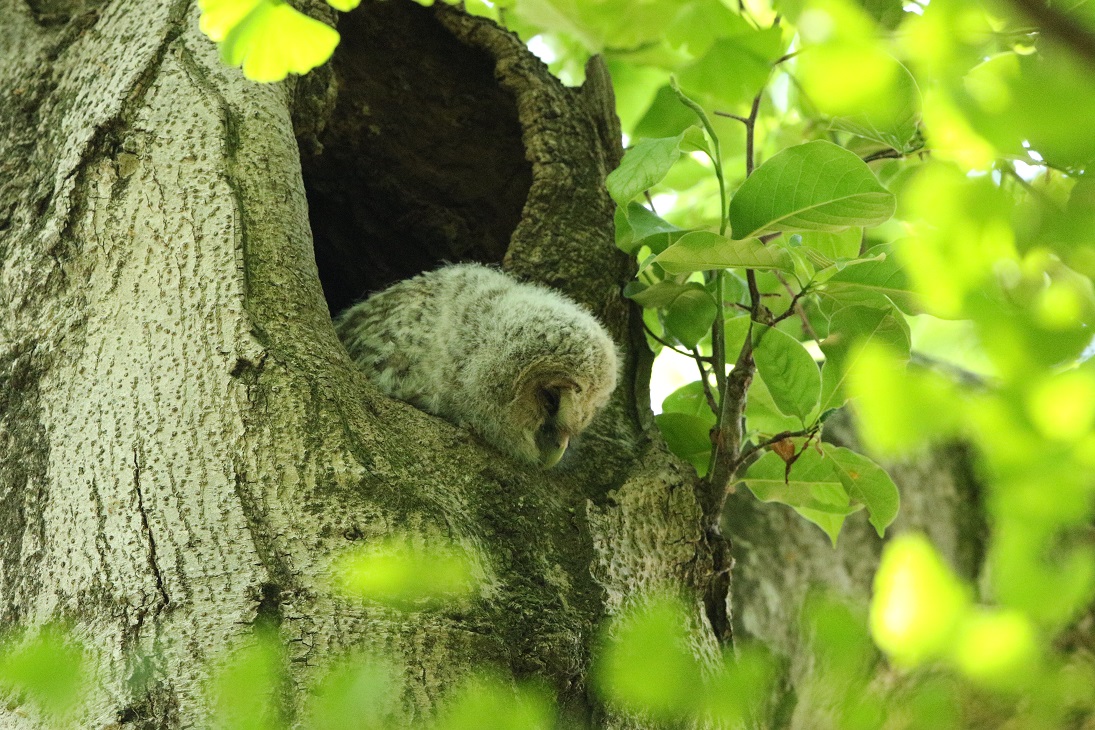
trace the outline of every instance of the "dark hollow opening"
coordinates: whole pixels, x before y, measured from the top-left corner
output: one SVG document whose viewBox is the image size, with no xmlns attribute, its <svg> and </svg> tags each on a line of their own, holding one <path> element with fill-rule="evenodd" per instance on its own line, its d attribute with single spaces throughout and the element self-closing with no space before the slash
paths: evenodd
<svg viewBox="0 0 1095 730">
<path fill-rule="evenodd" d="M 317 264 L 329 308 L 334 314 L 372 292 L 446 262 L 501 262 L 531 186 L 531 166 L 526 159 L 514 99 L 496 84 L 492 60 L 485 53 L 458 43 L 435 18 L 434 10 L 400 0 L 364 2 L 356 11 L 341 15 L 338 27 L 342 39 L 325 77 L 321 74 L 301 91 L 336 94 L 332 111 L 320 129 L 305 107 L 298 110 L 297 126 Z"/>
</svg>

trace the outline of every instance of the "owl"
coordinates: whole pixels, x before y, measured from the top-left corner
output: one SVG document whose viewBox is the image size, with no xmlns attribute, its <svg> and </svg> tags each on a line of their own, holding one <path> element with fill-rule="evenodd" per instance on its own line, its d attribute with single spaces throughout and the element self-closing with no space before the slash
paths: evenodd
<svg viewBox="0 0 1095 730">
<path fill-rule="evenodd" d="M 604 327 L 583 307 L 552 289 L 517 281 L 501 271 L 476 264 L 450 265 L 400 282 L 343 311 L 335 320 L 336 330 L 352 359 L 383 392 L 474 432 L 502 452 L 524 462 L 550 468 L 560 461 L 570 441 L 585 429 L 613 392 L 617 379 L 617 349 Z"/>
</svg>

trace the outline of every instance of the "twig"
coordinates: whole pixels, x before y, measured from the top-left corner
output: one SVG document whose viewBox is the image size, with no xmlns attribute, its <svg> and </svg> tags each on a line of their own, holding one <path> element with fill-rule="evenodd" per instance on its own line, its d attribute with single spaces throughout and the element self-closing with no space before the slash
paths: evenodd
<svg viewBox="0 0 1095 730">
<path fill-rule="evenodd" d="M 664 346 L 684 356 L 695 359 L 699 362 L 712 362 L 712 358 L 705 357 L 701 355 L 696 351 L 691 352 L 683 350 L 670 343 L 655 333 L 650 328 L 644 320 L 643 325 L 644 329 L 649 336 Z"/>
<path fill-rule="evenodd" d="M 789 438 L 806 437 L 813 437 L 819 429 L 819 424 L 801 430 L 780 432 L 769 438 L 743 449 L 738 459 L 737 469 L 743 464 L 755 453 L 774 444 Z"/>
<path fill-rule="evenodd" d="M 703 364 L 703 359 L 700 355 L 697 348 L 693 348 L 693 356 L 696 361 L 700 374 L 700 379 L 707 402 L 713 413 L 718 413 L 718 405 L 711 389 L 708 379 L 708 374 Z"/>
<path fill-rule="evenodd" d="M 773 320 L 772 324 L 786 318 L 793 312 L 799 316 L 802 322 L 805 332 L 814 340 L 820 342 L 816 332 L 812 327 L 804 310 L 800 307 L 801 302 L 799 301 L 804 294 L 809 292 L 809 286 L 803 288 L 796 294 L 781 273 L 776 272 L 776 277 L 781 283 L 792 297 L 791 306 L 780 316 Z"/>
<path fill-rule="evenodd" d="M 899 151 L 891 148 L 878 151 L 863 157 L 862 160 L 867 163 L 881 159 L 900 159 L 905 157 L 905 153 Z"/>
</svg>

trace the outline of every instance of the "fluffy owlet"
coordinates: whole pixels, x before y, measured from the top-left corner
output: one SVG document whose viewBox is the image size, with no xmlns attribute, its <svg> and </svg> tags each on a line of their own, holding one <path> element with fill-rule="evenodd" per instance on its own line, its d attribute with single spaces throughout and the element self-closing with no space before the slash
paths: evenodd
<svg viewBox="0 0 1095 730">
<path fill-rule="evenodd" d="M 477 433 L 495 447 L 523 461 L 549 467 L 559 462 L 571 439 L 581 432 L 608 400 L 617 380 L 617 352 L 610 335 L 590 313 L 560 293 L 540 286 L 521 283 L 499 271 L 482 265 L 451 265 L 398 283 L 343 311 L 335 320 L 337 333 L 355 362 L 384 392 Z"/>
</svg>

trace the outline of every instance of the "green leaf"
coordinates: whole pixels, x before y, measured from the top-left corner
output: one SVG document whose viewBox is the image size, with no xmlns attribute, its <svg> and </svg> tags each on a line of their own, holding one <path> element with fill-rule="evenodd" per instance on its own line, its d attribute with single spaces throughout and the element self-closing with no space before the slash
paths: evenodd
<svg viewBox="0 0 1095 730">
<path fill-rule="evenodd" d="M 849 371 L 853 366 L 862 346 L 869 343 L 886 345 L 907 359 L 911 349 L 911 337 L 908 325 L 903 316 L 894 310 L 877 309 L 872 307 L 854 306 L 838 310 L 830 320 L 829 335 L 819 344 L 826 357 L 821 374 L 822 384 L 820 406 L 821 412 L 840 407 L 847 401 L 846 384 Z"/>
<path fill-rule="evenodd" d="M 917 130 L 920 119 L 921 102 L 919 89 L 911 73 L 900 63 L 894 59 L 889 59 L 893 67 L 891 80 L 883 93 L 872 99 L 866 99 L 856 114 L 834 117 L 831 122 L 832 129 L 848 132 L 905 153 L 913 151 L 921 143 L 917 142 Z"/>
<path fill-rule="evenodd" d="M 618 206 L 615 214 L 617 230 L 617 246 L 629 254 L 633 254 L 642 246 L 649 246 L 654 253 L 661 253 L 674 240 L 683 235 L 684 231 L 653 213 L 644 206 L 636 202 L 631 202 L 624 206 Z"/>
<path fill-rule="evenodd" d="M 199 24 L 201 31 L 219 45 L 222 61 L 231 66 L 242 66 L 243 74 L 252 81 L 265 82 L 281 81 L 290 73 L 303 74 L 328 60 L 339 41 L 339 34 L 333 28 L 298 11 L 287 4 L 276 0 L 200 0 L 199 4 L 202 14 Z"/>
<path fill-rule="evenodd" d="M 478 730 L 489 727 L 495 730 L 549 730 L 557 726 L 554 705 L 543 689 L 535 686 L 519 686 L 515 689 L 511 680 L 487 674 L 480 674 L 469 679 L 460 686 L 443 710 L 437 724 L 431 726 L 438 730 Z M 359 728 L 364 726 L 359 724 L 352 726 Z"/>
<path fill-rule="evenodd" d="M 887 472 L 867 457 L 842 447 L 826 446 L 826 456 L 834 465 L 834 471 L 841 480 L 848 494 L 852 499 L 865 505 L 869 514 L 869 521 L 875 528 L 879 536 L 883 538 L 885 530 L 894 520 L 898 514 L 900 498 L 897 487 Z"/>
<path fill-rule="evenodd" d="M 786 431 L 791 431 L 801 427 L 801 420 L 793 416 L 784 415 L 777 406 L 762 376 L 755 374 L 749 390 L 745 412 L 747 428 L 750 433 L 758 433 L 770 435 Z"/>
<path fill-rule="evenodd" d="M 476 588 L 472 558 L 457 544 L 449 544 L 427 547 L 419 544 L 421 539 L 408 536 L 394 536 L 345 553 L 338 560 L 333 568 L 343 592 L 354 594 L 398 608 L 415 608 L 460 599 L 472 593 Z"/>
<path fill-rule="evenodd" d="M 741 28 L 739 33 L 732 37 L 716 40 L 702 58 L 680 71 L 678 78 L 681 86 L 691 96 L 700 98 L 712 104 L 724 105 L 732 108 L 751 101 L 767 82 L 774 61 L 780 57 L 783 48 L 782 33 L 779 28 L 754 29 L 739 17 Z"/>
<path fill-rule="evenodd" d="M 693 283 L 687 283 L 683 284 L 669 280 L 646 286 L 636 280 L 631 282 L 624 288 L 624 295 L 644 307 L 651 308 L 664 308 L 668 306 L 683 292 L 700 285 Z"/>
<path fill-rule="evenodd" d="M 906 273 L 890 245 L 874 246 L 864 254 L 863 259 L 874 259 L 864 264 L 845 268 L 826 282 L 826 291 L 838 295 L 842 291 L 852 287 L 885 295 L 905 312 L 916 313 L 922 309 Z M 886 254 L 879 259 L 878 254 Z"/>
<path fill-rule="evenodd" d="M 856 258 L 859 254 L 862 240 L 862 229 L 858 227 L 852 227 L 840 232 L 812 231 L 802 232 L 794 235 L 801 237 L 801 245 L 819 253 L 834 261 Z"/>
<path fill-rule="evenodd" d="M 691 713 L 702 699 L 703 682 L 701 669 L 693 653 L 685 627 L 690 624 L 690 612 L 679 600 L 667 597 L 654 599 L 638 610 L 625 614 L 614 621 L 609 629 L 612 640 L 606 641 L 594 669 L 594 678 L 602 693 L 615 703 L 633 711 L 647 713 L 664 721 Z"/>
<path fill-rule="evenodd" d="M 674 137 L 641 140 L 627 150 L 619 167 L 607 176 L 606 185 L 612 197 L 618 204 L 623 205 L 661 181 L 680 156 L 680 146 L 684 132 Z"/>
<path fill-rule="evenodd" d="M 356 8 L 360 4 L 361 0 L 327 0 L 327 3 L 332 7 L 341 12 L 348 12 Z"/>
<path fill-rule="evenodd" d="M 778 502 L 792 507 L 802 516 L 822 528 L 835 546 L 844 518 L 864 507 L 859 504 L 852 504 L 841 479 L 834 473 L 833 464 L 811 447 L 806 449 L 792 466 L 788 478 L 785 462 L 775 453 L 767 452 L 749 468 L 744 479 L 745 483 L 757 498 L 765 502 Z"/>
<path fill-rule="evenodd" d="M 779 247 L 767 246 L 755 239 L 733 240 L 715 233 L 706 231 L 694 231 L 684 235 L 654 260 L 669 273 L 681 273 L 726 268 L 778 269 L 789 272 L 793 270 L 793 262 L 785 250 Z"/>
<path fill-rule="evenodd" d="M 731 201 L 729 213 L 735 239 L 746 239 L 766 233 L 814 230 L 837 232 L 852 226 L 876 225 L 890 219 L 895 209 L 895 197 L 881 185 L 864 162 L 852 153 L 827 141 L 818 140 L 786 149 L 765 162 L 743 184 Z"/>
<path fill-rule="evenodd" d="M 717 312 L 717 306 L 713 297 L 699 284 L 692 284 L 679 294 L 666 309 L 665 324 L 667 331 L 686 348 L 691 349 L 710 331 Z"/>
<path fill-rule="evenodd" d="M 87 677 L 86 657 L 82 646 L 58 626 L 47 626 L 34 638 L 24 643 L 19 644 L 9 637 L 14 646 L 7 646 L 0 656 L 0 686 L 5 693 L 24 692 L 31 697 L 47 715 L 61 715 L 80 701 Z"/>
<path fill-rule="evenodd" d="M 670 450 L 676 455 L 692 464 L 701 478 L 706 475 L 709 465 L 712 446 L 710 435 L 711 424 L 708 419 L 681 413 L 663 413 L 655 416 L 655 420 Z"/>
<path fill-rule="evenodd" d="M 776 328 L 771 328 L 754 323 L 753 334 L 754 359 L 758 371 L 764 379 L 775 403 L 784 414 L 797 416 L 804 426 L 807 416 L 816 408 L 821 391 L 821 379 L 819 367 L 800 342 Z"/>
<path fill-rule="evenodd" d="M 708 423 L 708 429 L 716 424 L 716 416 L 712 411 L 706 397 L 702 382 L 698 380 L 687 384 L 679 388 L 664 399 L 662 405 L 662 413 L 678 413 L 685 414 L 702 419 Z"/>
</svg>

